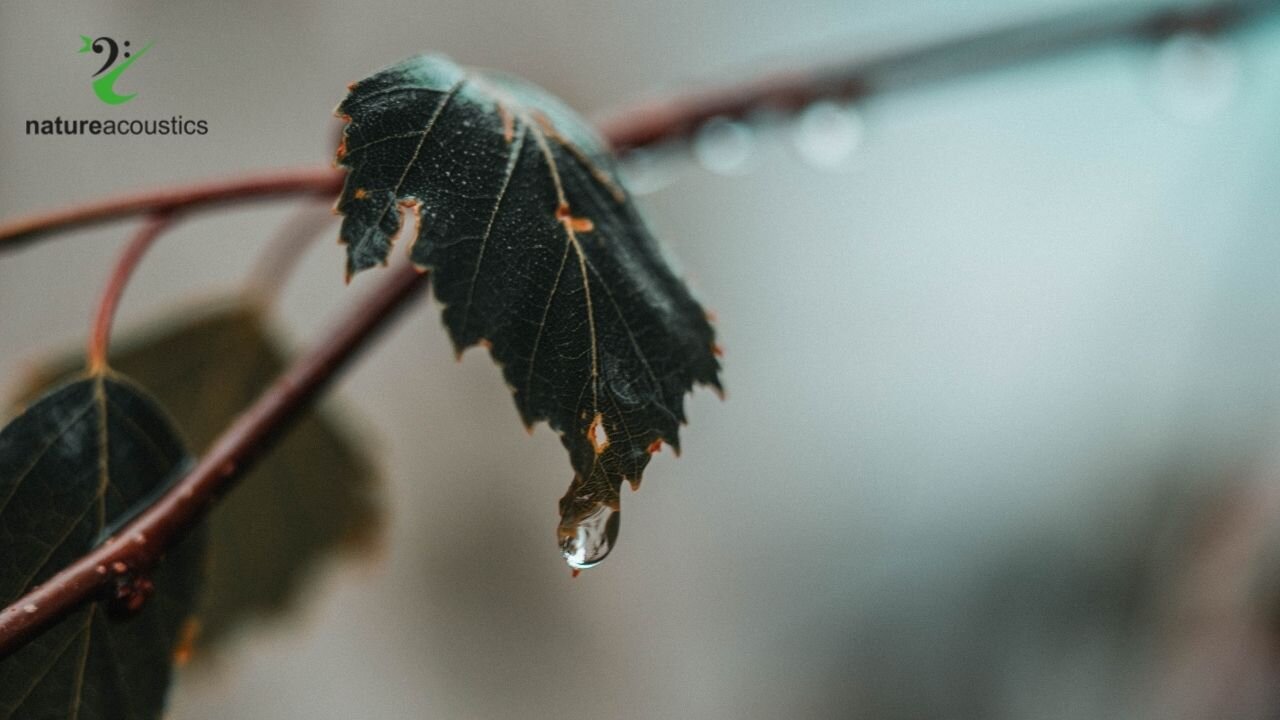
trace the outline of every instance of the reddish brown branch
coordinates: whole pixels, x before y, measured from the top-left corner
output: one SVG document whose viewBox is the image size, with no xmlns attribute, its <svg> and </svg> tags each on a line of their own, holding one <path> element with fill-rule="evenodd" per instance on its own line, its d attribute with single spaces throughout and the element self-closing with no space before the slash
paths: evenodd
<svg viewBox="0 0 1280 720">
<path fill-rule="evenodd" d="M 0 612 L 0 658 L 9 655 L 35 635 L 93 597 L 101 587 L 125 574 L 131 577 L 145 576 L 163 556 L 164 552 L 188 532 L 279 435 L 283 428 L 320 393 L 358 351 L 426 286 L 426 275 L 407 264 L 388 271 L 390 276 L 342 322 L 306 354 L 299 358 L 252 406 L 234 421 L 190 473 L 114 536 Z"/>
<path fill-rule="evenodd" d="M 158 237 L 174 223 L 174 215 L 169 212 L 161 212 L 150 217 L 125 248 L 116 263 L 100 298 L 93 322 L 87 348 L 88 369 L 92 372 L 98 372 L 106 367 L 110 335 L 115 315 L 125 287 L 144 255 Z"/>
<path fill-rule="evenodd" d="M 206 182 L 172 189 L 146 191 L 23 218 L 0 225 L 0 250 L 24 244 L 52 232 L 72 229 L 81 226 L 141 214 L 162 213 L 180 209 L 185 213 L 232 202 L 244 202 L 299 195 L 336 196 L 342 186 L 343 174 L 334 169 L 318 168 L 276 172 L 221 181 Z"/>
<path fill-rule="evenodd" d="M 1164 8 L 1121 6 L 1003 28 L 818 70 L 779 74 L 739 85 L 723 87 L 628 108 L 599 124 L 604 135 L 618 152 L 689 138 L 703 124 L 715 118 L 744 119 L 760 111 L 795 112 L 821 99 L 856 100 L 907 87 L 956 79 L 985 71 L 1017 66 L 1112 42 L 1160 39 L 1178 32 L 1218 32 L 1280 5 L 1276 0 L 1223 0 L 1198 6 L 1177 5 Z"/>
</svg>

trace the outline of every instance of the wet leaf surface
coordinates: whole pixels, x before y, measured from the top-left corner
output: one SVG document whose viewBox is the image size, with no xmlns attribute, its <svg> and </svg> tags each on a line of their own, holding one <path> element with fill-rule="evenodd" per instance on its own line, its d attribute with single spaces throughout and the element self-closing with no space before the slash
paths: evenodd
<svg viewBox="0 0 1280 720">
<path fill-rule="evenodd" d="M 175 478 L 190 460 L 167 416 L 135 386 L 115 376 L 96 376 L 66 384 L 44 397 L 0 431 L 0 603 L 6 605 L 97 545 L 104 531 Z M 131 577 L 126 568 L 103 568 L 135 594 L 91 604 L 75 612 L 0 663 L 0 719 L 134 720 L 160 718 L 183 623 L 194 607 L 202 570 L 203 544 L 199 532 L 174 549 L 149 578 Z M 123 618 L 122 605 L 134 608 L 145 599 L 137 612 Z M 137 594 L 153 588 L 148 598 Z"/>
<path fill-rule="evenodd" d="M 604 557 L 617 534 L 618 520 L 600 524 L 595 539 L 583 537 L 582 521 L 617 509 L 623 479 L 637 485 L 652 453 L 664 442 L 678 447 L 678 429 L 685 419 L 683 397 L 697 383 L 719 386 L 713 331 L 703 310 L 669 266 L 617 177 L 614 160 L 602 140 L 572 111 L 540 89 L 511 77 L 467 71 L 441 57 L 417 56 L 354 84 L 338 111 L 348 122 L 338 161 L 350 171 L 339 203 L 350 274 L 386 261 L 406 207 L 419 213 L 419 231 L 409 253 L 416 264 L 431 269 L 435 294 L 444 306 L 444 321 L 458 350 L 483 342 L 501 366 L 525 424 L 547 419 L 569 452 L 576 477 L 562 502 L 561 545 L 572 565 L 587 566 Z"/>
<path fill-rule="evenodd" d="M 251 618 L 278 615 L 300 597 L 324 559 L 338 552 L 367 551 L 375 544 L 381 527 L 381 509 L 376 495 L 381 481 L 372 461 L 362 452 L 358 441 L 323 410 L 307 413 L 216 507 L 210 517 L 210 561 L 200 604 L 197 649 L 212 649 Z M 111 356 L 112 365 L 144 384 L 168 409 L 191 446 L 201 452 L 285 367 L 287 354 L 266 328 L 257 310 L 232 303 L 216 304 L 202 315 L 181 314 L 140 335 L 121 335 Z M 44 371 L 32 382 L 35 390 L 74 367 L 79 358 L 72 355 Z"/>
</svg>

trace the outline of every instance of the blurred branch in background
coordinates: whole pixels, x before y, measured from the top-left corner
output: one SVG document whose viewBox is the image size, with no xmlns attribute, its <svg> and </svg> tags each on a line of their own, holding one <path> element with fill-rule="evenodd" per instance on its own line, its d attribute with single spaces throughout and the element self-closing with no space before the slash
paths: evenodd
<svg viewBox="0 0 1280 720">
<path fill-rule="evenodd" d="M 598 123 L 601 133 L 618 153 L 689 139 L 696 131 L 713 121 L 745 119 L 760 112 L 795 112 L 821 100 L 856 100 L 918 84 L 942 82 L 998 68 L 1015 66 L 1112 42 L 1161 40 L 1182 32 L 1214 34 L 1280 9 L 1280 0 L 1228 0 L 1200 5 L 1180 4 L 1155 8 L 1122 8 L 1066 16 L 984 33 L 824 69 L 784 73 L 737 85 L 730 85 L 627 108 Z M 134 215 L 181 209 L 185 211 L 228 203 L 293 195 L 334 196 L 342 186 L 342 174 L 329 169 L 299 169 L 123 196 L 0 223 L 0 250 L 19 246 L 52 232 Z"/>
<path fill-rule="evenodd" d="M 1179 33 L 1216 34 L 1279 9 L 1277 0 L 1228 0 L 1210 4 L 1108 8 L 999 29 L 822 69 L 781 73 L 740 85 L 715 88 L 626 109 L 601 121 L 602 132 L 620 153 L 662 143 L 688 140 L 705 124 L 714 120 L 741 120 L 762 112 L 797 112 L 820 100 L 854 101 L 915 85 L 943 82 L 994 69 L 1012 67 L 1110 43 L 1163 40 Z"/>
</svg>

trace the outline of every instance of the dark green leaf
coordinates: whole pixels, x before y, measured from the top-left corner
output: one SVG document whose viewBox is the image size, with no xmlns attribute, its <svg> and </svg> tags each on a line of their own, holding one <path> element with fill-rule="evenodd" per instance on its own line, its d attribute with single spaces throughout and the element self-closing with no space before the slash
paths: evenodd
<svg viewBox="0 0 1280 720">
<path fill-rule="evenodd" d="M 50 393 L 0 431 L 0 603 L 7 604 L 96 546 L 103 531 L 174 478 L 190 460 L 165 415 L 138 389 L 114 376 L 96 376 L 70 383 Z M 132 720 L 160 718 L 182 625 L 194 606 L 202 568 L 202 541 L 198 534 L 180 544 L 150 577 L 156 590 L 137 614 L 123 619 L 104 602 L 93 603 L 73 613 L 0 664 L 0 718 L 22 720 L 73 718 L 80 720 Z"/>
<path fill-rule="evenodd" d="M 249 618 L 280 613 L 298 598 L 319 562 L 331 552 L 364 550 L 372 546 L 381 527 L 376 491 L 380 484 L 378 474 L 358 443 L 325 412 L 308 412 L 217 506 L 210 517 L 210 560 L 199 607 L 199 648 L 211 648 Z M 202 453 L 233 419 L 283 370 L 287 354 L 266 329 L 262 316 L 254 309 L 233 303 L 215 304 L 213 309 L 195 317 L 188 311 L 143 335 L 123 336 L 113 345 L 112 365 L 142 383 L 168 409 L 193 448 Z M 78 358 L 70 355 L 36 377 L 32 393 L 75 367 Z"/>
<path fill-rule="evenodd" d="M 349 120 L 338 160 L 350 170 L 338 208 L 345 216 L 342 229 L 351 274 L 386 260 L 401 221 L 401 205 L 419 208 L 419 231 L 410 253 L 415 264 L 432 269 L 436 296 L 445 305 L 444 319 L 458 351 L 484 341 L 503 370 L 525 424 L 547 419 L 568 450 L 577 476 L 562 504 L 562 534 L 604 503 L 616 509 L 622 479 L 638 483 L 651 454 L 664 441 L 678 447 L 678 427 L 684 420 L 683 398 L 695 382 L 719 386 L 713 331 L 704 312 L 669 266 L 617 178 L 609 149 L 578 116 L 544 91 L 514 78 L 467 71 L 443 58 L 419 55 L 355 84 L 337 112 Z"/>
</svg>

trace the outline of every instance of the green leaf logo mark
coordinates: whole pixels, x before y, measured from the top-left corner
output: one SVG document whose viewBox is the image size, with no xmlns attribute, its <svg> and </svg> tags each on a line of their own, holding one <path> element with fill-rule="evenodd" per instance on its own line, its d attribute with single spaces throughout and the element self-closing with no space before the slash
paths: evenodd
<svg viewBox="0 0 1280 720">
<path fill-rule="evenodd" d="M 107 54 L 106 61 L 94 75 L 95 79 L 92 84 L 94 92 L 103 103 L 111 105 L 119 105 L 131 101 L 138 94 L 119 95 L 114 88 L 115 82 L 135 61 L 146 53 L 153 44 L 148 44 L 136 53 L 129 50 L 130 42 L 117 43 L 114 39 L 105 36 L 94 39 L 84 35 L 80 35 L 83 44 L 78 53 Z M 115 64 L 119 58 L 122 62 Z"/>
</svg>

